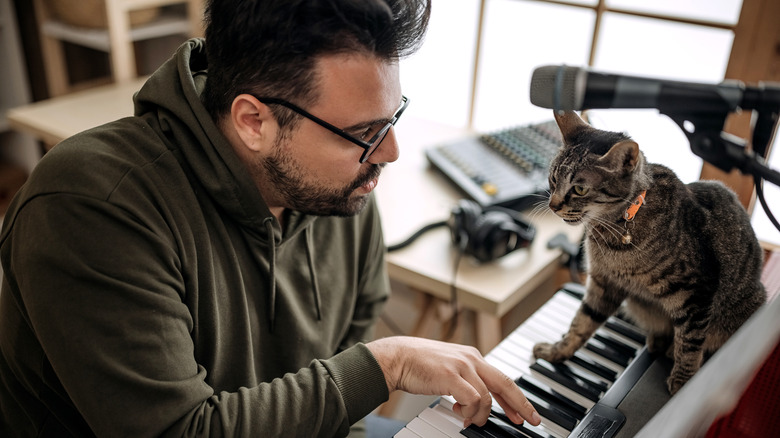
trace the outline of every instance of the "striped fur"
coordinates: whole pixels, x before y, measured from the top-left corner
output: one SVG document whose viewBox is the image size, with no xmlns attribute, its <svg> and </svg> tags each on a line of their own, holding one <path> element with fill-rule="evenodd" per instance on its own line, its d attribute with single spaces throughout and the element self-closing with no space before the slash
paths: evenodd
<svg viewBox="0 0 780 438">
<path fill-rule="evenodd" d="M 670 393 L 674 394 L 700 367 L 766 300 L 766 293 L 760 281 L 763 254 L 746 213 L 733 192 L 717 181 L 684 184 L 664 165 L 647 163 L 637 144 L 624 134 L 597 130 L 586 124 L 576 113 L 555 114 L 564 139 L 564 146 L 551 164 L 549 207 L 566 222 L 585 225 L 585 248 L 588 265 L 587 293 L 566 335 L 556 344 L 536 344 L 534 355 L 555 362 L 567 359 L 589 339 L 606 318 L 623 306 L 631 317 L 648 331 L 648 347 L 651 351 L 669 354 L 675 362 L 667 382 Z M 642 190 L 647 190 L 645 202 L 629 225 L 621 216 Z M 628 245 L 622 240 L 628 229 L 632 239 Z"/>
</svg>

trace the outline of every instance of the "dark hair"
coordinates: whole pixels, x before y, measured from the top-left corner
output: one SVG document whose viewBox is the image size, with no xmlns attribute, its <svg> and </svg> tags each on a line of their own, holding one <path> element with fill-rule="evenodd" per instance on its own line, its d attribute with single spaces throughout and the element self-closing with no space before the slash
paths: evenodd
<svg viewBox="0 0 780 438">
<path fill-rule="evenodd" d="M 206 26 L 205 41 L 208 63 L 208 75 L 204 92 L 204 105 L 216 120 L 228 113 L 234 97 L 243 93 L 281 98 L 303 105 L 312 104 L 317 98 L 314 92 L 316 83 L 314 68 L 317 57 L 321 55 L 356 52 L 370 54 L 386 60 L 400 59 L 415 52 L 422 43 L 430 15 L 430 0 L 209 0 L 205 16 Z M 280 108 L 274 108 L 281 127 L 290 122 L 291 115 Z"/>
</svg>

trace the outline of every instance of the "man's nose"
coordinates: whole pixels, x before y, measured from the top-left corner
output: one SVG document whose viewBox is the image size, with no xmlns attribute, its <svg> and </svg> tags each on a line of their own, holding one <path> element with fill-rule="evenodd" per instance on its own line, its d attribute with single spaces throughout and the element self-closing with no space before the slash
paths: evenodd
<svg viewBox="0 0 780 438">
<path fill-rule="evenodd" d="M 395 127 L 391 126 L 385 137 L 374 152 L 369 157 L 367 161 L 373 164 L 381 164 L 393 162 L 399 158 L 400 152 L 399 147 L 395 133 Z"/>
</svg>

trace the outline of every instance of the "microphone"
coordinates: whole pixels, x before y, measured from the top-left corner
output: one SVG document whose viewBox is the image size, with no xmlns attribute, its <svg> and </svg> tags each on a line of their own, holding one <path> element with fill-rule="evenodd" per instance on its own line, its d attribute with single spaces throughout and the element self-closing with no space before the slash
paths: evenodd
<svg viewBox="0 0 780 438">
<path fill-rule="evenodd" d="M 717 84 L 696 83 L 602 73 L 583 68 L 549 65 L 536 68 L 533 73 L 530 88 L 530 100 L 535 105 L 556 110 L 575 110 L 621 108 L 654 108 L 667 115 L 681 114 L 724 114 L 741 109 L 751 109 L 776 111 L 780 105 L 780 84 L 769 85 L 761 83 L 756 87 L 748 87 L 740 81 L 730 80 Z"/>
</svg>

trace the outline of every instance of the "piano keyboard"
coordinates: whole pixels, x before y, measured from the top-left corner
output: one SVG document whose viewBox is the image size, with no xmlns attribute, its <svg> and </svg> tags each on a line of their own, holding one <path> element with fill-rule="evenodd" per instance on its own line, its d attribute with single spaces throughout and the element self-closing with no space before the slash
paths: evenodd
<svg viewBox="0 0 780 438">
<path fill-rule="evenodd" d="M 625 420 L 625 416 L 615 408 L 653 361 L 644 347 L 644 335 L 636 326 L 616 316 L 611 317 L 572 358 L 560 364 L 534 359 L 532 353 L 533 345 L 538 342 L 555 342 L 567 331 L 584 295 L 584 286 L 571 283 L 566 285 L 490 352 L 485 357 L 488 362 L 515 380 L 543 419 L 539 426 L 512 424 L 504 415 L 499 405 L 495 403 L 488 423 L 481 427 L 473 425 L 463 429 L 464 418 L 452 411 L 453 398 L 444 395 L 434 406 L 428 407 L 396 434 L 396 438 L 444 438 L 448 437 L 499 438 L 503 437 L 524 438 L 611 437 Z"/>
</svg>

